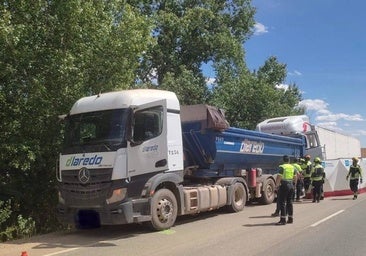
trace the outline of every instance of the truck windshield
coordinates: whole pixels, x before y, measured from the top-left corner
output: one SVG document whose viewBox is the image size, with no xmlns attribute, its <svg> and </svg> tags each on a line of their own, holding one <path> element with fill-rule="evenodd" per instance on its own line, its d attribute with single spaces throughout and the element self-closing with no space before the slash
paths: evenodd
<svg viewBox="0 0 366 256">
<path fill-rule="evenodd" d="M 79 151 L 76 149 L 81 147 L 85 150 L 85 146 L 93 147 L 95 151 L 113 151 L 121 147 L 126 147 L 126 125 L 128 118 L 128 109 L 115 109 L 113 110 L 109 110 L 85 113 L 68 116 L 66 119 L 64 146 L 64 150 L 68 151 L 73 148 L 73 151 Z M 88 150 L 93 150 L 92 148 L 88 148 Z"/>
</svg>

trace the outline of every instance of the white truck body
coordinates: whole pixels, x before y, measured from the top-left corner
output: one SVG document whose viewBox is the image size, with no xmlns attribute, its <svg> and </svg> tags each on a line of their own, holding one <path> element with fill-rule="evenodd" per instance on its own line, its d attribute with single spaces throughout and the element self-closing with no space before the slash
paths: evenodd
<svg viewBox="0 0 366 256">
<path fill-rule="evenodd" d="M 324 158 L 322 159 L 328 160 L 344 158 L 361 157 L 361 145 L 360 141 L 356 138 L 348 135 L 325 128 L 317 126 L 315 128 L 318 134 L 320 143 L 324 150 L 323 149 Z"/>
</svg>

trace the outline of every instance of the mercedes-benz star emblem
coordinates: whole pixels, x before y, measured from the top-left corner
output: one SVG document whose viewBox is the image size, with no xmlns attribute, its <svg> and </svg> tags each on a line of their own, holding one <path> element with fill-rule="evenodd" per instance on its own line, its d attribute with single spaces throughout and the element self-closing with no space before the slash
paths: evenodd
<svg viewBox="0 0 366 256">
<path fill-rule="evenodd" d="M 79 180 L 82 184 L 86 184 L 90 179 L 90 171 L 86 168 L 84 167 L 80 169 L 78 176 Z"/>
</svg>

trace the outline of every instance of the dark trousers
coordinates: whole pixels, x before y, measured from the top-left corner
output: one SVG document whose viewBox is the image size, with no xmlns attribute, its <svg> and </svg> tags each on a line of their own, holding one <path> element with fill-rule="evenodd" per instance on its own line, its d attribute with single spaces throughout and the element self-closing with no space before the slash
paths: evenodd
<svg viewBox="0 0 366 256">
<path fill-rule="evenodd" d="M 322 193 L 322 189 L 323 181 L 321 180 L 319 181 L 314 181 L 312 182 L 313 188 L 313 201 L 319 201 Z"/>
<path fill-rule="evenodd" d="M 296 199 L 299 200 L 302 192 L 303 182 L 301 179 L 299 179 L 296 184 Z"/>
<path fill-rule="evenodd" d="M 293 217 L 293 204 L 292 200 L 294 192 L 294 187 L 292 181 L 290 182 L 283 182 L 279 188 L 277 201 L 278 200 L 279 200 L 280 210 L 280 215 L 281 219 L 285 219 L 288 214 L 289 217 Z"/>
<path fill-rule="evenodd" d="M 307 193 L 311 183 L 311 178 L 309 177 L 304 177 L 303 181 L 304 185 L 305 193 Z"/>
<path fill-rule="evenodd" d="M 358 186 L 359 180 L 357 179 L 351 179 L 350 182 L 350 187 L 351 191 L 353 191 L 355 193 L 359 192 L 358 191 Z"/>
</svg>

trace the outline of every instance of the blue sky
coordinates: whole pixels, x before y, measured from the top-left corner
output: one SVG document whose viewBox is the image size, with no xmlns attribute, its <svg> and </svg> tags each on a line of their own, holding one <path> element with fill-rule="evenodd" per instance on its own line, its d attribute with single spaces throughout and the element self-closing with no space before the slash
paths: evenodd
<svg viewBox="0 0 366 256">
<path fill-rule="evenodd" d="M 301 103 L 306 109 L 312 123 L 351 135 L 359 139 L 362 147 L 366 147 L 366 32 L 365 28 L 366 22 L 366 1 L 360 0 L 253 0 L 251 4 L 258 9 L 255 16 L 256 24 L 254 34 L 244 45 L 246 56 L 246 62 L 250 70 L 257 70 L 271 56 L 276 56 L 279 62 L 287 65 L 288 74 L 285 84 L 295 83 L 301 91 L 304 99 Z"/>
</svg>

